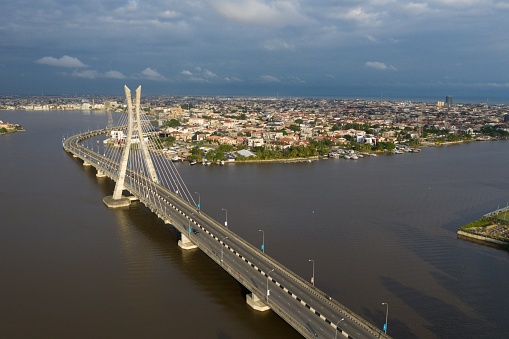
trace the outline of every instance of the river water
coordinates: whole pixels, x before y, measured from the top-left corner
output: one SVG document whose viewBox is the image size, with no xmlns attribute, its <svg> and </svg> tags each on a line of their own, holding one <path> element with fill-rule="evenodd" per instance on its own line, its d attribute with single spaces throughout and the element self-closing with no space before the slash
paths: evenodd
<svg viewBox="0 0 509 339">
<path fill-rule="evenodd" d="M 388 302 L 388 333 L 396 338 L 509 338 L 507 298 L 509 294 L 509 257 L 508 252 L 457 239 L 456 228 L 488 212 L 506 205 L 509 199 L 509 141 L 473 143 L 424 149 L 418 154 L 371 157 L 352 162 L 341 159 L 291 164 L 236 164 L 224 166 L 188 166 L 185 162 L 177 166 L 190 191 L 200 193 L 202 210 L 223 223 L 228 215 L 228 227 L 256 246 L 261 245 L 264 230 L 266 253 L 309 280 L 315 260 L 315 285 L 375 325 L 383 326 Z M 107 116 L 102 112 L 54 111 L 44 112 L 0 111 L 0 120 L 22 124 L 27 132 L 0 136 L 0 325 L 1 337 L 74 338 L 148 337 L 157 338 L 299 338 L 298 333 L 272 312 L 258 313 L 245 304 L 245 289 L 199 250 L 183 251 L 177 246 L 178 233 L 137 202 L 127 209 L 110 210 L 102 202 L 102 197 L 112 194 L 114 183 L 106 178 L 96 178 L 94 169 L 86 167 L 61 149 L 63 135 L 106 126 Z"/>
</svg>

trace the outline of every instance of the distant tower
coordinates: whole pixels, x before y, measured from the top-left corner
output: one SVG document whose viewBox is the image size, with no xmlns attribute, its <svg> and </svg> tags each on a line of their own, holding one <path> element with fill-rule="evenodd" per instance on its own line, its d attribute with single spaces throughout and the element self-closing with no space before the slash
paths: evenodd
<svg viewBox="0 0 509 339">
<path fill-rule="evenodd" d="M 453 104 L 453 97 L 451 96 L 446 96 L 445 102 L 447 106 L 451 107 Z"/>
</svg>

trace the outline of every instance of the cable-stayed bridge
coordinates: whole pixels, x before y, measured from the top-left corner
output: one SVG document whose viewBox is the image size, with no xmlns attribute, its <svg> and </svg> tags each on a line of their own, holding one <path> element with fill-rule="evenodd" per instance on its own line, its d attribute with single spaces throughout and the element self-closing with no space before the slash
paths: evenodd
<svg viewBox="0 0 509 339">
<path fill-rule="evenodd" d="M 265 311 L 270 309 L 275 312 L 296 330 L 306 338 L 390 338 L 385 333 L 350 310 L 227 228 L 201 211 L 199 192 L 191 193 L 182 179 L 173 163 L 162 152 L 163 147 L 149 120 L 140 110 L 141 87 L 137 88 L 134 103 L 129 89 L 125 87 L 127 111 L 118 122 L 117 126 L 78 134 L 63 140 L 63 148 L 75 157 L 80 158 L 85 166 L 92 166 L 96 168 L 98 177 L 106 176 L 116 182 L 113 194 L 104 198 L 104 203 L 111 208 L 130 206 L 131 200 L 138 200 L 165 222 L 178 230 L 182 234 L 178 245 L 184 250 L 199 248 L 251 292 L 246 297 L 246 302 L 256 310 Z M 109 137 L 108 142 L 103 144 L 104 136 Z"/>
</svg>

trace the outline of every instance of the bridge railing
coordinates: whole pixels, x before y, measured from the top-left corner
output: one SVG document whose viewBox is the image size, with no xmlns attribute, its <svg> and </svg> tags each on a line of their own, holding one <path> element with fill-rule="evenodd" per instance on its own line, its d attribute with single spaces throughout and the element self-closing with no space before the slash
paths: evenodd
<svg viewBox="0 0 509 339">
<path fill-rule="evenodd" d="M 225 230 L 231 240 L 232 238 L 241 243 L 250 250 L 248 255 L 256 256 L 258 260 L 264 261 L 285 274 L 297 283 L 320 298 L 322 302 L 325 302 L 338 310 L 343 316 L 348 318 L 367 330 L 376 336 L 383 338 L 390 338 L 379 329 L 363 319 L 354 312 L 337 301 L 329 298 L 327 294 L 314 286 L 270 256 L 261 253 L 259 249 L 227 228 Z M 80 145 L 79 141 L 102 134 L 107 133 L 108 129 L 104 129 L 83 133 L 77 138 L 78 148 L 69 145 L 64 143 L 64 147 L 82 159 L 97 167 L 90 155 L 92 155 L 106 163 L 109 159 Z M 303 336 L 311 336 L 310 331 L 269 299 L 269 306 L 292 326 L 298 330 Z M 171 218 L 169 213 L 149 200 L 144 198 L 141 192 L 132 187 L 126 189 L 139 198 L 141 202 L 155 213 L 165 221 Z M 223 263 L 221 264 L 226 270 L 249 290 L 263 300 L 265 295 L 265 290 L 263 292 L 249 281 L 239 276 L 228 266 Z M 117 179 L 119 175 L 101 166 L 101 171 L 113 180 Z M 220 227 L 223 225 L 202 212 L 200 216 L 216 226 Z M 219 258 L 208 250 L 201 249 L 211 258 L 217 263 L 221 265 Z M 176 199 L 192 208 L 195 208 L 189 202 L 185 201 L 171 192 L 172 199 Z M 180 225 L 176 228 L 185 232 L 185 228 Z M 331 323 L 331 327 L 336 329 L 336 325 Z"/>
</svg>

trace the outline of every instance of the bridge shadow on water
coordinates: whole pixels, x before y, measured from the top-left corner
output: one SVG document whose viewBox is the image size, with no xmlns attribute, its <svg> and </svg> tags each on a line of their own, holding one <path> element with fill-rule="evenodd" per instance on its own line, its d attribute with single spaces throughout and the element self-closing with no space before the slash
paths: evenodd
<svg viewBox="0 0 509 339">
<path fill-rule="evenodd" d="M 167 269 L 157 268 L 168 271 L 178 270 L 190 284 L 191 288 L 195 287 L 209 299 L 207 300 L 197 297 L 189 301 L 191 305 L 176 305 L 182 308 L 182 313 L 199 314 L 200 310 L 196 310 L 202 303 L 217 305 L 233 319 L 235 323 L 239 324 L 244 338 L 302 338 L 302 336 L 276 314 L 272 311 L 260 312 L 254 310 L 246 304 L 246 295 L 251 292 L 231 276 L 199 249 L 183 250 L 177 244 L 181 233 L 171 225 L 166 224 L 140 202 L 133 202 L 131 206 L 117 209 L 108 209 L 102 202 L 103 197 L 112 194 L 116 182 L 108 178 L 97 178 L 95 169 L 91 166 L 82 166 L 82 161 L 76 158 L 76 163 L 81 165 L 86 178 L 98 188 L 97 203 L 110 211 L 123 226 L 132 228 L 130 232 L 148 242 L 152 252 L 157 254 L 157 259 L 168 265 Z M 239 329 L 232 330 L 228 327 L 219 328 L 216 333 L 204 333 L 204 337 L 214 337 L 220 339 L 237 338 Z M 214 318 L 215 314 L 209 314 L 205 316 L 217 326 L 223 322 Z M 178 294 L 178 290 L 181 286 L 171 286 L 167 287 L 169 294 L 173 293 Z M 219 258 L 220 254 L 219 243 L 215 253 Z"/>
</svg>

